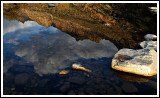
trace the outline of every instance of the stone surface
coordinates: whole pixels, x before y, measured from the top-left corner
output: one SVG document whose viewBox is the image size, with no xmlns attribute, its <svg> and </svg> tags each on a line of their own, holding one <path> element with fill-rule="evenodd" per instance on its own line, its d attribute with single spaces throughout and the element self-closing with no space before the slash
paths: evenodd
<svg viewBox="0 0 160 98">
<path fill-rule="evenodd" d="M 71 77 L 68 81 L 75 84 L 82 85 L 85 81 L 85 79 L 81 77 Z"/>
<path fill-rule="evenodd" d="M 135 74 L 146 76 L 152 76 L 157 74 L 157 54 L 155 50 L 143 49 L 136 50 L 130 49 L 122 49 L 117 52 L 112 60 L 112 64 L 111 67 L 116 70 L 122 71 Z M 123 55 L 121 56 L 126 55 L 128 56 L 133 59 L 128 59 L 127 57 L 126 61 L 123 57 L 124 61 L 121 61 L 118 57 L 118 55 Z"/>
<path fill-rule="evenodd" d="M 29 79 L 29 75 L 25 73 L 21 73 L 23 74 L 19 74 L 15 76 L 15 81 L 14 81 L 16 85 L 24 85 L 26 82 L 27 84 L 27 82 Z"/>
<path fill-rule="evenodd" d="M 157 51 L 157 41 L 142 41 L 144 42 L 140 42 L 139 45 L 143 48 L 144 48 Z"/>
<path fill-rule="evenodd" d="M 122 88 L 124 92 L 129 93 L 133 93 L 138 92 L 138 90 L 133 84 L 129 83 L 125 83 L 120 87 Z"/>
<path fill-rule="evenodd" d="M 153 34 L 147 34 L 143 37 L 147 40 L 153 40 L 157 39 L 157 36 Z"/>
<path fill-rule="evenodd" d="M 68 88 L 69 90 L 70 86 L 69 84 L 65 84 L 61 86 L 59 90 L 62 92 L 68 91 L 67 90 Z"/>
<path fill-rule="evenodd" d="M 59 72 L 60 75 L 64 75 L 69 73 L 69 71 L 67 70 L 63 70 Z"/>
<path fill-rule="evenodd" d="M 157 82 L 155 81 L 150 80 L 147 84 L 144 85 L 149 86 L 154 89 L 157 90 Z"/>
<path fill-rule="evenodd" d="M 55 7 L 55 5 L 53 4 L 48 4 L 48 7 Z"/>
<path fill-rule="evenodd" d="M 149 10 L 152 12 L 157 13 L 157 7 L 149 7 Z"/>
</svg>

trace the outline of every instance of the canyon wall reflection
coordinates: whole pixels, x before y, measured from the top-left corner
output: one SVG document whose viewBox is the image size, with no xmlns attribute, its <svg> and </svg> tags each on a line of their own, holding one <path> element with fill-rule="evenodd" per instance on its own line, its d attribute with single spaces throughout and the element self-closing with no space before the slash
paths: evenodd
<svg viewBox="0 0 160 98">
<path fill-rule="evenodd" d="M 26 63 L 32 63 L 36 72 L 37 73 L 41 76 L 44 74 L 54 73 L 58 73 L 58 72 L 71 66 L 71 64 L 79 59 L 83 58 L 84 59 L 92 59 L 90 58 L 96 59 L 104 57 L 108 57 L 109 58 L 114 56 L 114 55 L 118 50 L 115 45 L 108 40 L 102 40 L 98 43 L 85 39 L 87 40 L 76 41 L 76 39 L 65 33 L 53 27 L 46 28 L 46 27 L 39 25 L 32 21 L 26 23 L 31 23 L 32 27 L 27 27 L 27 26 L 22 29 L 21 30 L 22 25 L 15 25 L 18 27 L 13 26 L 16 27 L 11 31 L 13 32 L 8 32 L 4 34 L 4 50 L 6 46 L 7 47 L 11 48 L 10 49 L 4 53 L 4 58 L 8 55 L 15 55 L 8 60 L 4 60 L 4 65 L 5 72 L 15 63 L 19 65 Z M 21 58 L 22 60 L 21 62 L 17 62 L 14 57 Z M 10 51 L 13 50 L 13 53 L 9 53 L 8 51 Z M 6 31 L 7 27 L 4 27 L 4 31 Z M 9 60 L 11 63 L 8 62 Z M 15 21 L 10 21 L 13 22 Z"/>
<path fill-rule="evenodd" d="M 157 15 L 155 14 L 153 15 L 148 9 L 149 6 L 156 6 L 156 4 L 152 3 L 147 3 L 149 4 L 143 3 L 138 4 L 134 3 L 124 3 L 120 4 L 104 3 L 97 3 L 99 4 L 93 3 L 55 3 L 53 4 L 57 7 L 52 8 L 48 8 L 48 4 L 46 3 L 21 3 L 7 4 L 8 3 L 4 4 L 3 10 L 4 18 L 10 20 L 16 20 L 20 21 L 24 23 L 29 20 L 36 21 L 37 23 L 46 27 L 54 26 L 62 31 L 67 33 L 69 34 L 78 40 L 89 39 L 98 43 L 99 43 L 101 39 L 104 39 L 109 40 L 115 44 L 118 49 L 125 48 L 130 48 L 135 49 L 140 48 L 138 44 L 140 42 L 144 40 L 144 35 L 149 34 L 147 33 L 157 34 Z"/>
</svg>

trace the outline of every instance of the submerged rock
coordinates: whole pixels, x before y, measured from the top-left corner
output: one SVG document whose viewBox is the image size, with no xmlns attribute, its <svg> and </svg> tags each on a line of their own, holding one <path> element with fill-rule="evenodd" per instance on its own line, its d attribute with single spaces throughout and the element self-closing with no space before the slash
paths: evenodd
<svg viewBox="0 0 160 98">
<path fill-rule="evenodd" d="M 147 40 L 153 40 L 157 39 L 157 36 L 153 34 L 147 34 L 143 37 Z"/>
<path fill-rule="evenodd" d="M 68 74 L 70 72 L 67 70 L 62 70 L 64 71 L 60 71 L 59 74 L 62 75 Z"/>
<path fill-rule="evenodd" d="M 25 85 L 23 84 L 27 83 L 27 81 L 28 81 L 30 76 L 26 73 L 21 73 L 23 74 L 19 74 L 15 76 L 15 80 L 14 81 L 16 85 Z"/>
<path fill-rule="evenodd" d="M 87 81 L 82 77 L 71 77 L 71 79 L 70 77 L 68 81 L 75 84 L 81 85 L 85 83 Z"/>
<path fill-rule="evenodd" d="M 155 50 L 149 50 L 149 49 L 139 49 L 139 50 L 133 50 L 133 49 L 122 49 L 118 51 L 118 53 L 115 54 L 114 58 L 112 59 L 112 65 L 111 66 L 113 69 L 115 69 L 115 70 L 124 71 L 124 72 L 133 73 L 134 74 L 142 75 L 142 76 L 152 76 L 157 74 L 157 55 Z M 123 60 L 120 59 L 118 59 L 123 57 Z M 119 57 L 119 55 L 122 56 L 122 57 Z M 123 57 L 125 55 L 125 57 Z"/>
<path fill-rule="evenodd" d="M 142 41 L 144 42 L 140 42 L 139 45 L 143 48 L 144 48 L 157 51 L 157 41 Z"/>
<path fill-rule="evenodd" d="M 62 92 L 66 92 L 70 87 L 70 85 L 69 84 L 65 84 L 61 86 L 59 90 Z"/>
<path fill-rule="evenodd" d="M 138 89 L 136 88 L 137 87 L 130 83 L 125 83 L 120 87 L 122 88 L 124 92 L 129 93 L 133 93 L 138 92 Z"/>
<path fill-rule="evenodd" d="M 91 70 L 84 68 L 86 67 L 81 67 L 83 66 L 79 64 L 73 64 L 72 67 L 72 69 L 78 70 L 91 72 Z"/>
</svg>

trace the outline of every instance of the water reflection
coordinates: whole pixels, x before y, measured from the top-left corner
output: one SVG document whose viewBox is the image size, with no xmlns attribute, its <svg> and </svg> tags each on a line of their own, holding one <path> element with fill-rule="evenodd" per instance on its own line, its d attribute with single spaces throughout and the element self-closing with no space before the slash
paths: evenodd
<svg viewBox="0 0 160 98">
<path fill-rule="evenodd" d="M 157 15 L 153 15 L 148 9 L 149 6 L 156 6 L 156 4 L 147 4 L 143 3 L 139 4 L 110 4 L 104 3 L 106 4 L 97 3 L 99 4 L 93 3 L 84 3 L 80 4 L 76 3 L 55 3 L 53 4 L 57 7 L 52 8 L 48 8 L 48 4 L 46 3 L 21 3 L 15 4 L 17 3 L 11 4 L 13 3 L 7 4 L 7 2 L 4 6 L 3 15 L 5 19 L 13 20 L 15 19 L 24 23 L 26 21 L 30 20 L 35 21 L 39 24 L 48 27 L 53 26 L 71 35 L 78 40 L 89 39 L 93 41 L 98 42 L 102 39 L 110 40 L 115 45 L 116 45 L 118 49 L 125 48 L 130 48 L 135 49 L 140 48 L 138 44 L 136 44 L 144 40 L 144 35 L 148 33 L 149 32 L 156 35 Z"/>
<path fill-rule="evenodd" d="M 112 57 L 118 50 L 114 45 L 114 44 L 107 40 L 103 40 L 102 39 L 100 43 L 93 42 L 89 40 L 78 41 L 78 43 L 72 36 L 68 35 L 53 27 L 46 28 L 31 21 L 30 24 L 31 22 L 32 27 L 26 27 L 22 29 L 20 25 L 19 29 L 17 24 L 17 28 L 15 31 L 9 32 L 4 34 L 4 44 L 8 43 L 15 46 L 10 47 L 10 50 L 14 50 L 14 55 L 15 55 L 19 57 L 24 61 L 28 63 L 33 63 L 35 71 L 41 76 L 44 74 L 54 73 L 58 73 L 61 70 L 71 66 L 71 64 L 78 60 L 79 59 L 89 59 L 93 58 L 96 59 L 104 57 Z M 8 54 L 8 53 L 5 55 L 13 55 L 13 54 Z M 10 66 L 6 64 L 4 67 L 6 70 L 5 66 Z M 6 29 L 8 28 L 4 28 L 4 32 Z M 29 20 L 28 23 L 29 25 Z M 13 59 L 15 58 L 10 58 Z"/>
<path fill-rule="evenodd" d="M 116 73 L 116 75 L 125 80 L 132 82 L 147 82 L 153 77 L 147 77 L 136 75 L 134 74 L 121 72 L 116 70 L 112 69 L 112 72 Z"/>
<path fill-rule="evenodd" d="M 126 73 L 122 73 L 116 72 L 111 70 L 111 61 L 113 56 L 118 50 L 115 45 L 108 40 L 102 40 L 98 43 L 88 40 L 75 41 L 76 39 L 52 26 L 47 28 L 36 23 L 32 21 L 28 21 L 27 24 L 31 23 L 32 26 L 23 26 L 17 27 L 9 32 L 4 33 L 3 37 L 4 39 L 3 46 L 3 69 L 4 77 L 3 81 L 4 89 L 3 87 L 4 94 L 27 95 L 33 94 L 64 95 L 97 95 L 104 95 L 139 94 L 156 94 L 157 85 L 155 81 L 157 80 L 155 76 L 151 79 L 142 77 L 136 77 L 132 75 L 127 75 Z M 88 72 L 72 70 L 71 65 L 74 63 L 79 63 L 89 69 L 93 72 Z M 59 72 L 64 69 L 70 72 L 66 75 L 58 75 Z M 7 24 L 4 28 L 4 32 L 7 29 Z M 19 21 L 10 21 L 16 23 Z"/>
<path fill-rule="evenodd" d="M 113 55 L 119 50 L 113 45 L 115 44 L 121 48 L 125 47 L 134 48 L 137 44 L 148 30 L 144 28 L 151 28 L 145 25 L 137 28 L 136 25 L 134 26 L 126 20 L 122 20 L 114 26 L 108 27 L 103 24 L 103 20 L 94 18 L 94 16 L 101 16 L 106 10 L 102 11 L 103 8 L 108 5 L 102 4 L 98 4 L 98 6 L 94 8 L 90 7 L 94 4 L 84 6 L 82 5 L 82 9 L 79 9 L 81 5 L 71 4 L 57 4 L 55 8 L 52 9 L 48 8 L 48 4 L 28 4 L 4 4 L 4 18 L 11 20 L 17 19 L 13 21 L 4 20 L 4 30 L 3 34 L 4 41 L 3 46 L 3 70 L 4 74 L 3 81 L 3 93 L 11 95 L 11 94 L 18 95 L 31 95 L 29 94 L 40 95 L 44 94 L 51 95 L 62 95 L 66 94 L 73 95 L 105 95 L 140 94 L 152 94 L 152 95 L 157 93 L 157 78 L 156 76 L 150 79 L 139 77 L 134 77 L 133 75 L 117 73 L 111 70 L 111 63 Z M 135 10 L 135 7 L 131 7 L 129 11 L 123 13 L 124 10 L 120 11 L 128 17 L 128 14 L 132 16 L 133 11 L 138 14 L 138 18 L 133 18 L 139 20 L 139 16 L 144 16 L 147 18 L 141 18 L 149 20 L 148 15 L 142 15 L 144 11 Z M 79 63 L 89 69 L 93 72 L 88 72 L 73 70 L 71 68 L 72 63 Z M 60 71 L 65 69 L 71 71 L 66 75 L 62 75 L 56 74 Z M 153 24 L 149 21 L 147 22 L 155 28 L 154 22 L 152 20 Z M 49 27 L 52 25 L 64 31 L 63 32 L 53 27 Z M 82 11 L 83 7 L 85 7 L 87 11 Z M 143 34 L 139 29 L 144 29 Z M 95 14 L 94 10 L 100 13 Z M 151 15 L 152 19 L 157 19 Z M 104 38 L 110 40 L 101 40 Z M 137 21 L 133 21 L 138 25 Z M 148 29 L 151 30 L 156 30 L 156 29 Z M 33 21 L 27 21 L 29 20 L 35 20 Z M 134 32 L 140 32 L 138 33 L 132 33 Z M 91 39 L 89 40 L 83 40 L 85 39 Z M 114 44 L 110 42 L 111 40 Z M 24 23 L 17 22 L 19 21 Z M 64 33 L 65 32 L 69 34 Z"/>
<path fill-rule="evenodd" d="M 3 30 L 3 34 L 8 33 L 6 32 L 11 32 L 21 28 L 22 29 L 26 27 L 31 27 L 35 25 L 37 25 L 37 23 L 33 21 L 27 21 L 24 23 L 16 21 L 18 20 L 9 21 L 5 19 L 3 19 L 3 28 L 4 26 Z"/>
</svg>

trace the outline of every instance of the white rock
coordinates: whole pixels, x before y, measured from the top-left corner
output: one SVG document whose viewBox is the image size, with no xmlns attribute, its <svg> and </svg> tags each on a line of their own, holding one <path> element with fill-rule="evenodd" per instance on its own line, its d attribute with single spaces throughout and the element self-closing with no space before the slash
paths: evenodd
<svg viewBox="0 0 160 98">
<path fill-rule="evenodd" d="M 153 40 L 157 39 L 157 36 L 153 34 L 147 34 L 143 37 L 147 40 Z"/>
<path fill-rule="evenodd" d="M 110 23 L 106 23 L 105 26 L 111 26 L 111 24 Z"/>
<path fill-rule="evenodd" d="M 153 12 L 157 13 L 157 7 L 149 7 L 149 10 Z"/>
<path fill-rule="evenodd" d="M 55 5 L 53 4 L 48 4 L 48 7 L 55 7 Z"/>
<path fill-rule="evenodd" d="M 112 63 L 111 67 L 116 70 L 122 71 L 135 74 L 146 76 L 152 76 L 157 74 L 157 54 L 155 50 L 143 49 L 136 50 L 130 49 L 122 49 L 117 52 L 112 60 Z M 123 56 L 125 55 L 129 56 L 127 57 Z M 120 57 L 119 55 L 120 53 Z"/>
<path fill-rule="evenodd" d="M 144 48 L 157 51 L 157 41 L 142 41 L 144 42 L 140 42 L 139 44 L 142 48 L 146 49 Z"/>
</svg>

